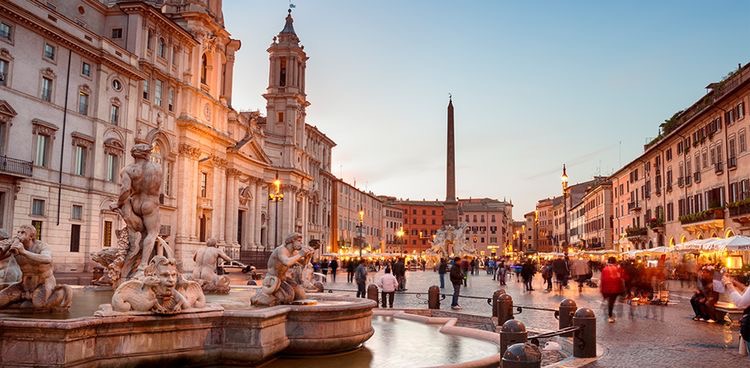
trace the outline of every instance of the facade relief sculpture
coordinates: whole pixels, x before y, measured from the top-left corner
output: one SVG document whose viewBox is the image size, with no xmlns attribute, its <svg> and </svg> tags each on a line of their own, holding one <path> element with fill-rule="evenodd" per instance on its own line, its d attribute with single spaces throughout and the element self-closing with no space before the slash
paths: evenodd
<svg viewBox="0 0 750 368">
<path fill-rule="evenodd" d="M 22 272 L 20 281 L 7 285 L 0 285 L 0 309 L 12 308 L 33 311 L 53 311 L 66 310 L 71 306 L 72 290 L 68 285 L 57 285 L 53 272 L 52 252 L 46 243 L 36 239 L 36 229 L 29 225 L 21 225 L 15 238 L 7 239 L 0 244 L 0 259 L 13 258 Z"/>
</svg>

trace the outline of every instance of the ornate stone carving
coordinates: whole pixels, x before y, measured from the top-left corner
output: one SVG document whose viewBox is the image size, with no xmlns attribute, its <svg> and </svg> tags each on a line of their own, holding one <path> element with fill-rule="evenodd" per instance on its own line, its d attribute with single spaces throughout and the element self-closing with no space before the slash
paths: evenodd
<svg viewBox="0 0 750 368">
<path fill-rule="evenodd" d="M 71 137 L 72 145 L 76 146 L 80 146 L 88 148 L 92 147 L 94 143 L 94 138 L 84 134 L 77 132 L 73 132 L 72 134 L 71 132 Z"/>
<path fill-rule="evenodd" d="M 22 280 L 12 284 L 0 286 L 0 309 L 13 308 L 37 311 L 54 310 L 66 310 L 71 306 L 72 289 L 66 285 L 57 285 L 53 271 L 52 252 L 46 243 L 36 239 L 36 229 L 29 225 L 22 225 L 14 238 L 0 242 L 0 259 L 12 257 L 22 272 Z"/>
<path fill-rule="evenodd" d="M 53 137 L 58 129 L 57 125 L 43 121 L 39 119 L 32 119 L 32 133 L 35 134 L 47 135 L 48 136 Z"/>
<path fill-rule="evenodd" d="M 2 48 L 1 50 L 0 48 L 0 57 L 7 60 L 11 61 L 14 59 L 10 52 L 6 48 Z"/>
<path fill-rule="evenodd" d="M 210 156 L 211 160 L 215 166 L 222 167 L 222 168 L 227 166 L 228 164 L 228 160 L 226 160 L 226 159 L 214 154 L 211 154 Z"/>
<path fill-rule="evenodd" d="M 105 153 L 118 156 L 122 155 L 124 151 L 124 145 L 118 140 L 114 138 L 110 138 L 104 141 L 104 149 Z"/>
<path fill-rule="evenodd" d="M 92 92 L 91 88 L 86 84 L 84 84 L 79 87 L 79 91 L 88 94 L 89 96 Z"/>
<path fill-rule="evenodd" d="M 52 68 L 46 67 L 48 68 L 44 68 L 41 70 L 41 74 L 45 77 L 52 78 L 50 79 L 54 79 L 56 78 L 56 74 L 54 72 Z"/>
<path fill-rule="evenodd" d="M 193 256 L 193 260 L 196 262 L 196 266 L 193 270 L 192 276 L 193 280 L 199 283 L 204 292 L 209 293 L 214 293 L 225 294 L 229 292 L 230 286 L 230 279 L 226 276 L 220 276 L 216 273 L 217 265 L 220 259 L 227 261 L 232 261 L 232 259 L 217 247 L 216 239 L 210 237 L 206 243 L 205 247 L 197 249 Z"/>
<path fill-rule="evenodd" d="M 200 148 L 194 147 L 188 144 L 182 143 L 179 146 L 178 151 L 180 155 L 183 155 L 193 159 L 196 160 L 200 157 L 201 152 Z"/>
<path fill-rule="evenodd" d="M 253 190 L 254 189 L 249 186 L 245 186 L 239 190 L 239 201 L 242 206 L 247 205 L 248 202 L 253 200 L 254 195 L 253 194 Z"/>
</svg>

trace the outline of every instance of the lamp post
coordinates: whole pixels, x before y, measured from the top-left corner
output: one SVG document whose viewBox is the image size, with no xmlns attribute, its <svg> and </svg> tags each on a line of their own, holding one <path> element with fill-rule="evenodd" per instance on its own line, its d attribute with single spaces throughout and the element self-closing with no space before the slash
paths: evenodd
<svg viewBox="0 0 750 368">
<path fill-rule="evenodd" d="M 402 226 L 396 233 L 400 250 L 400 254 L 402 258 L 403 256 L 403 241 L 404 231 Z"/>
<path fill-rule="evenodd" d="M 281 183 L 278 177 L 278 172 L 276 172 L 276 176 L 274 182 L 273 180 L 274 191 L 272 192 L 269 191 L 269 201 L 275 202 L 275 215 L 274 228 L 275 232 L 274 237 L 274 247 L 278 246 L 278 219 L 279 213 L 278 205 L 280 201 L 283 201 L 284 194 L 280 191 Z"/>
<path fill-rule="evenodd" d="M 567 192 L 568 186 L 568 177 L 566 171 L 566 167 L 563 163 L 563 170 L 561 178 L 563 196 L 564 210 L 563 208 L 564 216 L 564 233 L 563 246 L 564 251 L 567 251 L 568 239 L 568 219 L 567 202 L 568 190 Z"/>
<path fill-rule="evenodd" d="M 359 253 L 359 257 L 362 258 L 362 250 L 364 245 L 363 232 L 364 208 L 360 208 L 359 213 L 358 211 L 359 221 L 357 227 L 358 231 Z"/>
</svg>

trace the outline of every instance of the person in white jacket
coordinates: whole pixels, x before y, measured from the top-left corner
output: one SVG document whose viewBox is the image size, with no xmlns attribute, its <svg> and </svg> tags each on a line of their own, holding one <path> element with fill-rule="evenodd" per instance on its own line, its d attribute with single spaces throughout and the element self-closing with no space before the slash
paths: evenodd
<svg viewBox="0 0 750 368">
<path fill-rule="evenodd" d="M 750 287 L 747 287 L 733 278 L 725 274 L 722 276 L 722 283 L 724 284 L 725 290 L 733 304 L 738 308 L 745 308 L 741 322 L 740 332 L 749 356 L 750 356 L 750 345 L 747 333 L 747 326 L 742 326 L 746 319 L 745 313 L 746 315 L 750 309 Z M 738 288 L 742 289 L 744 286 L 744 290 L 739 291 L 736 289 Z M 742 291 L 742 294 L 739 292 Z"/>
<path fill-rule="evenodd" d="M 386 295 L 388 298 L 388 304 L 389 308 L 393 308 L 393 304 L 395 293 L 395 291 L 398 287 L 398 281 L 396 277 L 391 273 L 390 267 L 386 267 L 384 275 L 378 280 L 377 285 L 381 290 L 382 308 L 386 308 Z"/>
</svg>

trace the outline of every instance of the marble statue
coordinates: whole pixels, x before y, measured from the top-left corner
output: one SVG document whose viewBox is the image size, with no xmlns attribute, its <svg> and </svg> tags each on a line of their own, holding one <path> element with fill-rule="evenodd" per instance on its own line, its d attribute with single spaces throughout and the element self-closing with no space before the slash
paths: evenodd
<svg viewBox="0 0 750 368">
<path fill-rule="evenodd" d="M 66 310 L 71 306 L 72 289 L 66 285 L 57 285 L 53 272 L 52 253 L 47 244 L 36 239 L 36 229 L 29 225 L 21 225 L 18 230 L 15 238 L 7 240 L 0 245 L 0 259 L 12 257 L 18 265 L 22 274 L 20 281 L 9 285 L 0 290 L 0 309 L 9 307 L 35 311 L 56 310 Z"/>
<path fill-rule="evenodd" d="M 205 297 L 199 284 L 194 281 L 184 280 L 179 273 L 173 259 L 168 259 L 162 256 L 155 256 L 144 271 L 144 276 L 140 279 L 134 279 L 124 282 L 116 289 L 112 298 L 111 309 L 115 312 L 151 312 L 159 314 L 172 314 L 195 308 L 202 308 L 206 306 Z M 106 305 L 101 310 L 109 310 Z"/>
<path fill-rule="evenodd" d="M 159 198 L 162 181 L 162 170 L 160 165 L 149 160 L 152 149 L 152 145 L 144 144 L 135 144 L 131 150 L 131 155 L 135 161 L 123 168 L 120 175 L 121 188 L 117 201 L 110 206 L 112 210 L 118 212 L 127 225 L 130 249 L 125 260 L 125 266 L 139 257 L 135 274 L 122 272 L 127 279 L 143 273 L 153 254 L 160 227 Z"/>
<path fill-rule="evenodd" d="M 302 265 L 305 260 L 309 261 L 309 256 L 315 250 L 307 246 L 303 248 L 302 237 L 301 233 L 292 233 L 286 237 L 284 244 L 277 246 L 272 252 L 269 258 L 267 266 L 268 270 L 263 282 L 262 288 L 251 298 L 252 305 L 268 306 L 272 306 L 280 304 L 290 304 L 294 301 L 305 299 L 305 290 L 298 282 L 299 280 L 290 272 L 290 268 L 297 264 Z"/>
<path fill-rule="evenodd" d="M 7 257 L 7 258 L 0 260 L 0 285 L 5 284 L 9 284 L 14 283 L 20 281 L 21 277 L 21 271 L 14 257 Z M 0 244 L 8 244 L 10 236 L 4 229 L 0 229 Z M 0 286 L 0 287 L 1 290 L 4 287 Z"/>
<path fill-rule="evenodd" d="M 426 252 L 428 256 L 437 260 L 453 255 L 461 257 L 468 256 L 473 256 L 476 254 L 476 250 L 466 241 L 466 234 L 467 224 L 462 224 L 457 227 L 449 225 L 438 230 L 434 240 L 433 240 L 431 248 Z"/>
<path fill-rule="evenodd" d="M 320 241 L 316 239 L 313 239 L 308 242 L 308 247 L 313 250 L 309 252 L 306 252 L 306 256 L 299 262 L 292 266 L 292 270 L 293 276 L 296 282 L 303 287 L 306 292 L 322 292 L 324 289 L 323 283 L 319 281 L 314 281 L 314 268 L 311 260 L 315 250 L 320 249 Z"/>
<path fill-rule="evenodd" d="M 226 276 L 221 276 L 217 274 L 217 262 L 221 259 L 232 262 L 232 258 L 225 254 L 222 250 L 218 248 L 216 239 L 210 238 L 206 241 L 206 246 L 197 249 L 193 256 L 196 265 L 192 273 L 192 279 L 200 284 L 204 292 L 210 292 L 224 294 L 228 293 L 230 288 L 230 279 Z"/>
</svg>

